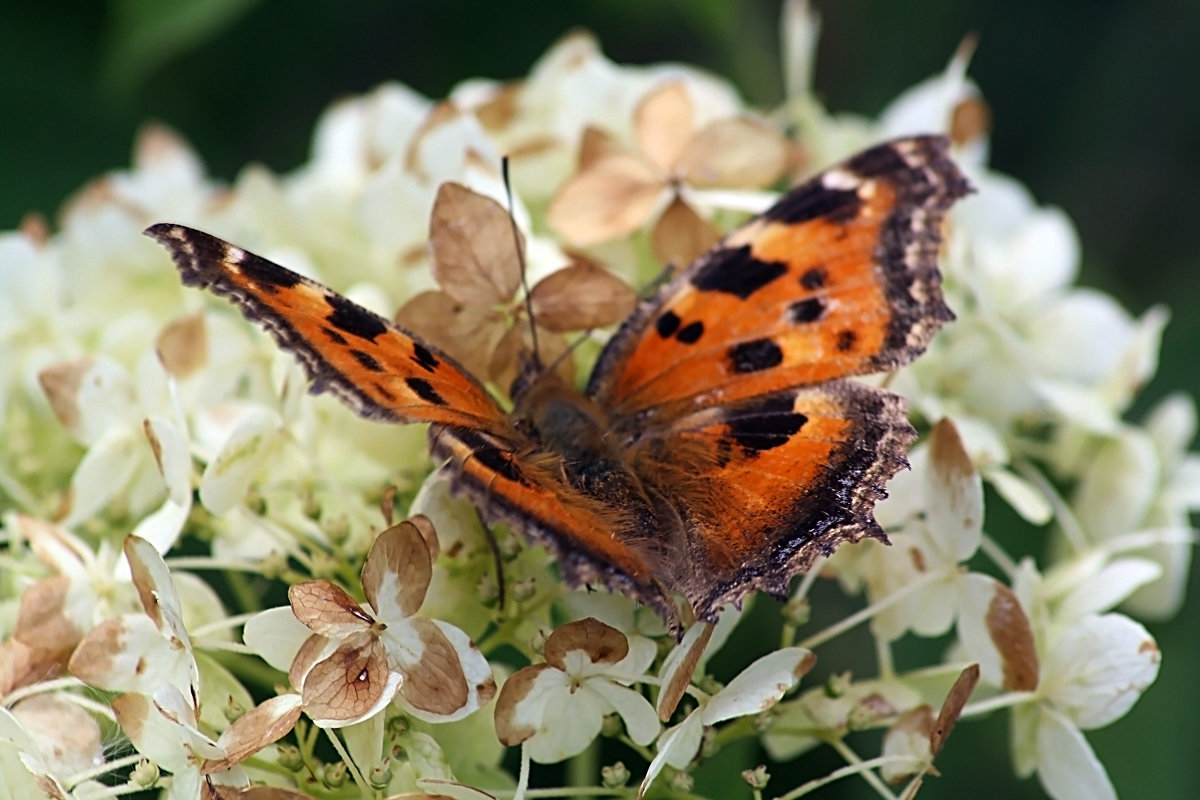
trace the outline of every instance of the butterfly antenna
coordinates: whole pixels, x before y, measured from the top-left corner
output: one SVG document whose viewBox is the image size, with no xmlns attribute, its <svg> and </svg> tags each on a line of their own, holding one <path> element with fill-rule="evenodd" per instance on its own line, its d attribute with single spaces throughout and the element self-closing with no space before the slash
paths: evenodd
<svg viewBox="0 0 1200 800">
<path fill-rule="evenodd" d="M 531 293 L 527 278 L 527 266 L 525 255 L 523 238 L 515 220 L 513 195 L 509 171 L 509 161 L 508 156 L 504 156 L 501 163 L 511 228 L 519 262 L 522 287 L 526 312 L 529 322 L 531 346 L 534 364 L 541 368 L 536 325 L 534 319 Z"/>
</svg>

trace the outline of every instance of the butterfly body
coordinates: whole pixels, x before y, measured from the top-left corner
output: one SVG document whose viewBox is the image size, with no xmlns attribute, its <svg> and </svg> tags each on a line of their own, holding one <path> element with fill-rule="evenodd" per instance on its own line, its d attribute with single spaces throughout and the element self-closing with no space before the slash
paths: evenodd
<svg viewBox="0 0 1200 800">
<path fill-rule="evenodd" d="M 942 299 L 936 258 L 944 212 L 969 189 L 941 137 L 912 137 L 872 147 L 793 190 L 642 301 L 605 347 L 582 394 L 546 370 L 529 370 L 514 384 L 513 411 L 505 412 L 480 383 L 435 346 L 325 288 L 219 239 L 180 225 L 159 224 L 147 231 L 170 250 L 186 282 L 229 297 L 300 360 L 318 390 L 329 390 L 362 416 L 389 422 L 430 422 L 430 450 L 454 485 L 492 519 L 503 520 L 552 551 L 568 584 L 603 583 L 656 609 L 677 632 L 681 619 L 673 597 L 683 594 L 698 618 L 713 620 L 719 608 L 757 589 L 782 596 L 791 577 L 844 542 L 883 536 L 871 513 L 915 436 L 900 397 L 851 378 L 897 367 L 915 358 L 951 314 Z"/>
</svg>

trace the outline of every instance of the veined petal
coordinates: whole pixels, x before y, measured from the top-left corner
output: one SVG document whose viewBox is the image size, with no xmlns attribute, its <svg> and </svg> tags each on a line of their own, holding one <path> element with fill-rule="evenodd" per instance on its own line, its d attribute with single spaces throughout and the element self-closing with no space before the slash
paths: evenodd
<svg viewBox="0 0 1200 800">
<path fill-rule="evenodd" d="M 413 618 L 389 626 L 382 639 L 390 666 L 405 676 L 401 692 L 404 703 L 421 718 L 436 721 L 454 716 L 469 704 L 470 691 L 457 650 L 440 628 L 432 621 L 420 618 Z"/>
<path fill-rule="evenodd" d="M 288 733 L 296 723 L 301 712 L 301 696 L 294 694 L 286 694 L 270 698 L 241 716 L 218 738 L 217 745 L 224 753 L 223 757 L 206 761 L 203 766 L 205 772 L 214 772 L 226 770 Z"/>
<path fill-rule="evenodd" d="M 567 695 L 567 675 L 546 662 L 525 667 L 512 674 L 501 688 L 494 712 L 497 736 L 504 745 L 511 746 L 524 742 L 537 733 L 541 727 L 547 704 L 552 696 L 558 697 Z"/>
<path fill-rule="evenodd" d="M 600 733 L 607 704 L 598 695 L 586 690 L 571 691 L 564 687 L 557 690 L 545 705 L 539 731 L 524 743 L 531 759 L 540 763 L 555 763 L 583 752 Z"/>
<path fill-rule="evenodd" d="M 650 92 L 638 105 L 634 112 L 633 126 L 638 148 L 648 161 L 656 167 L 660 173 L 669 173 L 683 153 L 694 130 L 694 118 L 692 101 L 682 81 L 673 79 Z"/>
</svg>

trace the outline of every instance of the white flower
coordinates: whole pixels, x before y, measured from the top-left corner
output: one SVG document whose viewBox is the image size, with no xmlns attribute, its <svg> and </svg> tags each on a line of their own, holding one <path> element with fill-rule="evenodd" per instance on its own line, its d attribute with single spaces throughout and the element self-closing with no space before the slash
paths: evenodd
<svg viewBox="0 0 1200 800">
<path fill-rule="evenodd" d="M 638 744 L 647 745 L 660 731 L 654 709 L 644 697 L 626 685 L 643 674 L 655 656 L 653 645 L 633 648 L 623 633 L 592 618 L 562 625 L 545 640 L 545 662 L 518 669 L 502 686 L 495 712 L 497 733 L 502 743 L 510 746 L 523 743 L 530 758 L 541 763 L 557 762 L 582 752 L 599 733 L 604 715 L 615 712 L 624 720 L 629 737 Z"/>
<path fill-rule="evenodd" d="M 338 727 L 355 724 L 376 715 L 397 696 L 407 712 L 425 721 L 448 722 L 463 718 L 491 700 L 495 688 L 489 665 L 464 632 L 449 623 L 416 616 L 430 584 L 436 535 L 427 527 L 428 537 L 413 522 L 405 521 L 386 529 L 375 539 L 362 571 L 362 587 L 370 607 L 361 606 L 335 584 L 322 580 L 293 585 L 288 592 L 293 606 L 264 612 L 246 623 L 246 643 L 274 665 L 289 672 L 291 683 L 302 691 L 304 710 L 319 727 Z"/>
</svg>

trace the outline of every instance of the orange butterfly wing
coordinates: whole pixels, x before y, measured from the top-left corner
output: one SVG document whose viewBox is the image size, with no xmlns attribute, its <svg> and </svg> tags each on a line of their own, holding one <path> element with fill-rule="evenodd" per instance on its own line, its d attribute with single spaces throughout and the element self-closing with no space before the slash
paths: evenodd
<svg viewBox="0 0 1200 800">
<path fill-rule="evenodd" d="M 269 331 L 280 346 L 296 355 L 312 382 L 312 392 L 330 391 L 363 417 L 386 422 L 429 422 L 499 431 L 504 430 L 504 412 L 480 384 L 445 355 L 386 320 L 313 281 L 211 235 L 185 226 L 164 223 L 151 226 L 145 232 L 169 249 L 185 284 L 206 288 L 233 301 L 247 317 Z"/>
<path fill-rule="evenodd" d="M 755 587 L 781 595 L 790 577 L 843 541 L 881 535 L 871 511 L 887 480 L 905 464 L 904 454 L 915 435 L 899 397 L 844 378 L 889 369 L 914 359 L 951 314 L 942 298 L 936 262 L 942 220 L 952 201 L 969 191 L 966 181 L 947 155 L 948 142 L 942 137 L 915 137 L 873 147 L 792 190 L 773 207 L 731 235 L 641 305 L 606 347 L 588 386 L 587 395 L 613 412 L 614 433 L 625 441 L 639 474 L 683 509 L 689 539 L 669 583 L 687 595 L 699 617 L 711 617 L 723 603 L 737 602 Z"/>
</svg>

